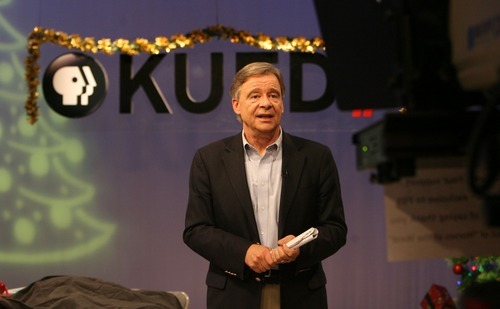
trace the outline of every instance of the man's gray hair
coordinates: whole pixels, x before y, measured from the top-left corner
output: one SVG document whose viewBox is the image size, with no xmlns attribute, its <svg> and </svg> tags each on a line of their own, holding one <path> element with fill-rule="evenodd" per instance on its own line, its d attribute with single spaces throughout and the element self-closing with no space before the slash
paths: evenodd
<svg viewBox="0 0 500 309">
<path fill-rule="evenodd" d="M 233 80 L 231 85 L 230 92 L 231 99 L 235 99 L 238 100 L 240 91 L 242 84 L 246 82 L 250 77 L 258 75 L 273 74 L 277 77 L 280 85 L 281 95 L 283 98 L 285 91 L 285 87 L 282 74 L 276 67 L 269 63 L 265 62 L 254 62 L 247 65 L 238 71 Z"/>
</svg>

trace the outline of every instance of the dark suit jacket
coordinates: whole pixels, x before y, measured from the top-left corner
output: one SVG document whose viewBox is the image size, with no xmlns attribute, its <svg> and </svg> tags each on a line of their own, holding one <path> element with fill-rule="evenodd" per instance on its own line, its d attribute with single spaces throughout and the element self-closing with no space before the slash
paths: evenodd
<svg viewBox="0 0 500 309">
<path fill-rule="evenodd" d="M 241 133 L 208 145 L 198 150 L 193 159 L 190 175 L 189 196 L 183 240 L 190 248 L 208 260 L 210 264 L 206 280 L 208 288 L 207 303 L 208 308 L 259 308 L 261 283 L 255 281 L 255 275 L 244 262 L 246 252 L 250 245 L 259 242 L 259 236 L 246 177 L 242 138 Z M 282 191 L 279 214 L 278 239 L 290 234 L 298 235 L 310 227 L 316 227 L 319 231 L 319 238 L 300 248 L 300 254 L 295 262 L 280 265 L 282 308 L 326 308 L 326 278 L 321 265 L 322 260 L 332 255 L 345 244 L 347 229 L 345 222 L 337 169 L 331 151 L 327 146 L 283 132 Z"/>
</svg>

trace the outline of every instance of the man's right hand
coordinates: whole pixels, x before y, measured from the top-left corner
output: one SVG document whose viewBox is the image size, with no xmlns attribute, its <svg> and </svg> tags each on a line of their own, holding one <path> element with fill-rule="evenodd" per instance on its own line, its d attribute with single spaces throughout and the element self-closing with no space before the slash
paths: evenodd
<svg viewBox="0 0 500 309">
<path fill-rule="evenodd" d="M 249 266 L 254 272 L 258 273 L 262 273 L 268 271 L 274 265 L 272 257 L 270 253 L 271 248 L 257 244 L 252 244 L 248 249 L 246 253 L 245 260 L 245 264 Z"/>
</svg>

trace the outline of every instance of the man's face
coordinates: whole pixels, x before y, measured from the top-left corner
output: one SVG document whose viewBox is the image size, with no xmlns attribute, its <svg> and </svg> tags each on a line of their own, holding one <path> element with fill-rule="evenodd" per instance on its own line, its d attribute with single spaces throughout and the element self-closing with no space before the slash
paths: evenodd
<svg viewBox="0 0 500 309">
<path fill-rule="evenodd" d="M 273 135 L 279 132 L 279 128 L 281 121 L 281 117 L 284 111 L 284 105 L 280 85 L 277 77 L 273 74 L 268 74 L 264 75 L 257 75 L 249 78 L 241 87 L 238 98 L 232 100 L 233 109 L 236 114 L 240 115 L 245 132 L 254 136 L 258 136 L 264 134 L 269 135 Z"/>
</svg>

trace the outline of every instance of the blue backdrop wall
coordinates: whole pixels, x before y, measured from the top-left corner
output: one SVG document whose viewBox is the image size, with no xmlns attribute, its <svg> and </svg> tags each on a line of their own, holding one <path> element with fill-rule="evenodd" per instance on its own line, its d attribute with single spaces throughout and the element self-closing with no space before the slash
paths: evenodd
<svg viewBox="0 0 500 309">
<path fill-rule="evenodd" d="M 179 49 L 167 55 L 152 74 L 171 109 L 171 114 L 157 114 L 141 89 L 133 97 L 133 113 L 119 114 L 119 55 L 94 55 L 108 73 L 109 87 L 105 101 L 95 113 L 80 119 L 65 118 L 52 112 L 41 96 L 38 102 L 41 114 L 36 125 L 27 124 L 24 107 L 27 91 L 24 75 L 27 35 L 37 26 L 97 38 L 151 38 L 185 33 L 217 24 L 271 36 L 308 37 L 321 36 L 312 1 L 286 0 L 265 1 L 193 0 L 184 1 L 148 0 L 86 0 L 0 0 L 0 279 L 10 287 L 22 286 L 48 275 L 69 274 L 97 277 L 130 287 L 161 290 L 184 290 L 190 295 L 192 308 L 205 308 L 205 276 L 208 263 L 184 246 L 182 239 L 189 167 L 195 150 L 211 141 L 238 132 L 240 125 L 233 115 L 227 88 L 236 70 L 236 57 L 242 53 L 266 51 L 216 40 L 187 49 Z M 349 111 L 340 111 L 334 104 L 318 112 L 290 112 L 289 97 L 285 96 L 285 113 L 283 126 L 286 131 L 322 142 L 331 147 L 339 167 L 349 233 L 347 245 L 323 264 L 327 272 L 329 303 L 332 308 L 415 308 L 433 283 L 444 285 L 455 295 L 455 276 L 444 260 L 431 260 L 388 263 L 386 257 L 383 187 L 369 183 L 369 173 L 357 171 L 352 134 L 380 118 L 384 111 L 375 111 L 373 118 L 353 118 Z M 213 53 L 222 53 L 224 93 L 219 105 L 210 113 L 196 114 L 184 110 L 176 100 L 174 70 L 176 54 L 185 54 L 188 59 L 189 90 L 193 99 L 201 101 L 208 96 L 210 88 L 210 58 Z M 324 92 L 326 85 L 324 72 L 313 64 L 304 67 L 303 99 L 314 99 Z M 68 51 L 56 45 L 46 44 L 41 47 L 41 75 L 52 59 Z M 275 51 L 278 65 L 290 87 L 290 54 Z M 140 55 L 133 58 L 134 70 L 140 68 L 148 56 Z"/>
</svg>

